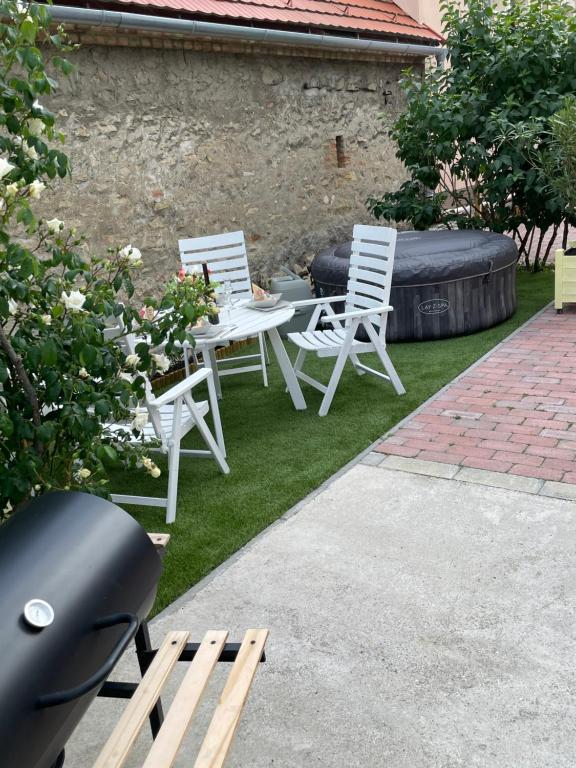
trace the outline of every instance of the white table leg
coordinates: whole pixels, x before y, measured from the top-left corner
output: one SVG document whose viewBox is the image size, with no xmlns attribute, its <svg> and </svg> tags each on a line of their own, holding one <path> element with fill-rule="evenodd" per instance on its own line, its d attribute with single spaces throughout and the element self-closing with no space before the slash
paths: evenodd
<svg viewBox="0 0 576 768">
<path fill-rule="evenodd" d="M 277 328 L 274 327 L 267 330 L 268 336 L 294 405 L 297 410 L 303 410 L 307 407 L 297 378 Z"/>
<path fill-rule="evenodd" d="M 221 385 L 219 379 L 217 361 L 215 347 L 211 346 L 204 350 L 205 364 L 212 369 L 214 377 L 215 388 L 217 393 L 218 399 L 222 399 Z"/>
<path fill-rule="evenodd" d="M 204 361 L 204 365 L 212 370 L 213 376 L 214 390 L 218 399 L 222 398 L 215 351 L 215 347 L 211 346 L 203 346 L 202 350 Z M 216 441 L 224 456 L 226 455 L 223 432 L 221 421 L 218 415 L 218 418 L 213 418 L 214 430 Z"/>
</svg>

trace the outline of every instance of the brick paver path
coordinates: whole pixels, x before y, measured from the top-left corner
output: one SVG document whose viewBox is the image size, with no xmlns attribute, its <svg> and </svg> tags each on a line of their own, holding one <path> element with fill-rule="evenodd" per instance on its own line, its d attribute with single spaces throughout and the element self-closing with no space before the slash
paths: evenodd
<svg viewBox="0 0 576 768">
<path fill-rule="evenodd" d="M 562 482 L 576 484 L 576 312 L 567 310 L 561 316 L 550 307 L 497 349 L 482 362 L 434 398 L 430 403 L 375 449 L 382 453 Z"/>
</svg>

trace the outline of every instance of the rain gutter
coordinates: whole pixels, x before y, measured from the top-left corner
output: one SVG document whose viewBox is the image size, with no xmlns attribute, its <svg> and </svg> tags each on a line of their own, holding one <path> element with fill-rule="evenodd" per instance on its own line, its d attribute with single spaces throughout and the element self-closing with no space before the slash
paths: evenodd
<svg viewBox="0 0 576 768">
<path fill-rule="evenodd" d="M 275 44 L 285 44 L 332 49 L 390 53 L 424 57 L 435 56 L 439 66 L 443 66 L 447 56 L 447 49 L 439 46 L 335 36 L 324 34 L 314 34 L 217 23 L 141 14 L 53 5 L 48 7 L 48 11 L 54 21 L 64 23 L 94 27 L 104 27 L 119 30 L 132 30 L 171 33 L 225 39 L 234 39 Z"/>
</svg>

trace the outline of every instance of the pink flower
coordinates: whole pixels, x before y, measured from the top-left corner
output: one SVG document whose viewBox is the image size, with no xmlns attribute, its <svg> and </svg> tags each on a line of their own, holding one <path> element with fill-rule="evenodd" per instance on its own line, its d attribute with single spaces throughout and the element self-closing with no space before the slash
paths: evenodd
<svg viewBox="0 0 576 768">
<path fill-rule="evenodd" d="M 179 281 L 183 281 L 185 278 L 187 273 L 183 266 L 181 267 L 178 273 L 178 279 Z"/>
<path fill-rule="evenodd" d="M 144 319 L 149 321 L 153 321 L 155 317 L 156 312 L 154 307 L 148 306 L 143 306 L 139 311 L 139 315 L 141 319 Z"/>
</svg>

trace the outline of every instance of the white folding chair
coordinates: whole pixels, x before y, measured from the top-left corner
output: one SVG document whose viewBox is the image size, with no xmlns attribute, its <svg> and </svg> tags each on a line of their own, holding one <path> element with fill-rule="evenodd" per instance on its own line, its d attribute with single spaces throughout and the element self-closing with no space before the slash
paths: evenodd
<svg viewBox="0 0 576 768">
<path fill-rule="evenodd" d="M 211 273 L 210 279 L 221 284 L 227 281 L 231 284 L 233 302 L 244 299 L 252 299 L 251 281 L 243 231 L 179 240 L 180 261 L 185 270 L 189 271 L 201 264 L 206 263 Z M 263 334 L 258 334 L 259 354 L 243 355 L 216 360 L 214 350 L 211 350 L 212 366 L 219 376 L 225 376 L 261 370 L 264 386 L 268 387 L 267 366 L 267 351 Z M 226 369 L 227 364 L 253 360 L 260 360 L 257 364 L 242 365 Z M 186 354 L 185 363 L 187 369 L 188 362 Z"/>
<path fill-rule="evenodd" d="M 404 394 L 405 390 L 387 353 L 385 336 L 387 313 L 393 309 L 389 304 L 396 239 L 396 231 L 390 228 L 356 225 L 354 229 L 346 295 L 293 302 L 294 307 L 315 305 L 307 330 L 299 333 L 289 333 L 288 338 L 299 347 L 295 368 L 296 376 L 325 394 L 318 415 L 325 416 L 328 412 L 345 364 L 348 357 L 357 371 L 361 376 L 365 371 L 391 382 L 398 395 Z M 324 385 L 302 371 L 307 352 L 313 352 L 320 357 L 337 357 L 328 386 Z M 386 373 L 372 369 L 359 361 L 358 355 L 374 351 L 378 356 Z M 368 342 L 357 340 L 355 336 L 360 325 L 364 327 L 369 338 Z M 336 314 L 330 304 L 345 302 L 345 312 Z M 332 330 L 315 330 L 319 322 L 331 324 Z"/>
<path fill-rule="evenodd" d="M 132 435 L 129 441 L 135 444 L 150 444 L 150 450 L 165 453 L 168 457 L 168 490 L 166 498 L 116 494 L 110 495 L 113 501 L 119 503 L 161 507 L 166 509 L 166 523 L 173 523 L 176 516 L 180 456 L 194 456 L 214 459 L 222 473 L 228 474 L 230 470 L 225 458 L 226 454 L 224 445 L 217 397 L 212 369 L 203 368 L 172 387 L 157 398 L 147 380 L 145 405 L 149 415 L 149 421 L 138 435 Z M 206 445 L 206 449 L 191 450 L 181 448 L 181 441 L 193 428 L 197 428 Z M 193 389 L 204 381 L 208 384 L 208 401 L 196 401 L 193 396 Z M 130 422 L 106 424 L 108 432 L 131 432 Z M 136 340 L 131 334 L 122 340 L 129 352 L 134 350 Z M 218 441 L 214 438 L 204 418 L 211 411 L 215 434 L 219 436 Z M 113 339 L 113 330 L 109 336 Z"/>
</svg>

